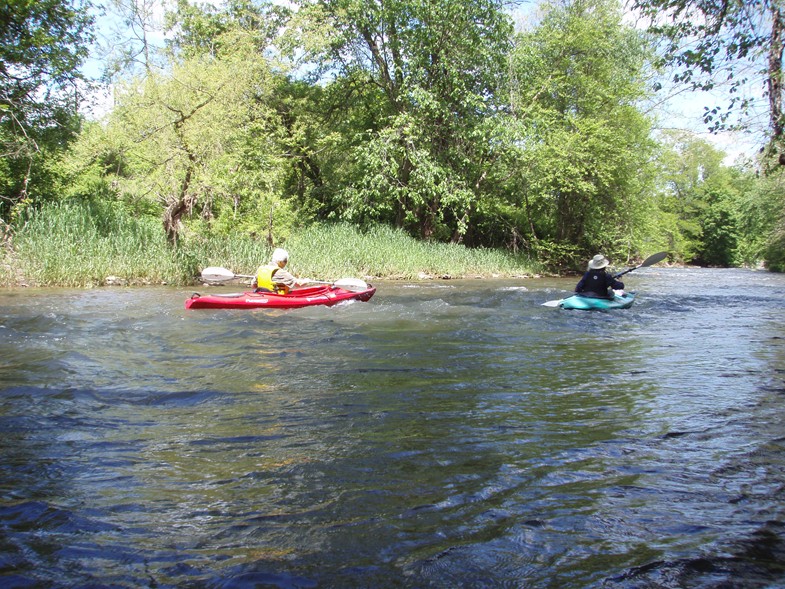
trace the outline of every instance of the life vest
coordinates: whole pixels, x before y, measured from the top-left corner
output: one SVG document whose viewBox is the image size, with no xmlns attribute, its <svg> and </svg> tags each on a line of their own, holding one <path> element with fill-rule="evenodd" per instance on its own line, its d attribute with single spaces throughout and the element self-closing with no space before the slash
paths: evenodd
<svg viewBox="0 0 785 589">
<path fill-rule="evenodd" d="M 280 294 L 287 294 L 288 290 L 286 286 L 277 284 L 273 281 L 273 277 L 280 268 L 276 265 L 264 265 L 257 268 L 256 285 L 257 290 L 273 292 Z"/>
<path fill-rule="evenodd" d="M 576 288 L 576 292 L 584 296 L 604 298 L 613 298 L 611 293 L 609 292 L 609 288 L 620 289 L 624 289 L 624 284 L 617 280 L 603 269 L 591 269 L 586 272 L 579 283 Z"/>
</svg>

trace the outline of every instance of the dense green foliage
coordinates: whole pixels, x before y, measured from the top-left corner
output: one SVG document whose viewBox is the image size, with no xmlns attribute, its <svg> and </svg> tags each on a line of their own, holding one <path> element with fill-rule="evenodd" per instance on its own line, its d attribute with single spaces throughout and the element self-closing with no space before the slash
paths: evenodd
<svg viewBox="0 0 785 589">
<path fill-rule="evenodd" d="M 86 5 L 68 3 L 61 0 L 4 0 L 0 6 L 0 219 L 10 220 L 13 205 L 23 201 L 40 202 L 51 198 L 56 194 L 60 177 L 57 162 L 63 151 L 79 130 L 80 119 L 77 112 L 82 91 L 79 67 L 87 55 L 91 22 Z"/>
<path fill-rule="evenodd" d="M 666 246 L 676 261 L 723 267 L 743 265 L 754 267 L 764 259 L 772 269 L 778 268 L 772 262 L 778 247 L 774 238 L 782 208 L 781 174 L 763 178 L 748 170 L 728 167 L 723 164 L 724 154 L 704 140 L 698 140 L 684 132 L 672 132 L 663 136 L 660 160 L 660 173 L 663 183 L 659 196 L 660 229 L 667 242 Z"/>
<path fill-rule="evenodd" d="M 505 61 L 513 29 L 498 0 L 420 2 L 408 0 L 388 2 L 361 0 L 332 0 L 318 3 L 301 2 L 301 10 L 316 22 L 326 21 L 330 42 L 319 56 L 319 66 L 341 74 L 329 83 L 326 99 L 350 104 L 362 117 L 344 139 L 341 146 L 348 161 L 336 171 L 340 187 L 335 196 L 335 214 L 357 223 L 382 222 L 402 227 L 426 239 L 464 241 L 472 245 L 484 242 L 475 227 L 483 221 L 482 208 L 498 198 L 498 185 L 488 181 L 497 174 L 503 149 L 499 149 L 498 113 L 503 109 Z"/>
<path fill-rule="evenodd" d="M 621 7 L 611 2 L 587 2 L 580 0 L 561 8 L 552 6 L 534 32 L 518 36 L 512 56 L 512 106 L 517 132 L 517 193 L 525 200 L 518 206 L 527 213 L 530 238 L 536 243 L 542 241 L 548 244 L 540 254 L 556 255 L 557 265 L 569 264 L 593 251 L 621 254 L 637 253 L 658 245 L 650 241 L 656 238 L 643 230 L 643 221 L 652 207 L 648 196 L 652 190 L 650 169 L 653 153 L 650 123 L 635 105 L 645 94 L 643 75 L 648 49 L 637 32 L 622 25 Z"/>
<path fill-rule="evenodd" d="M 26 148 L 2 157 L 0 218 L 13 224 L 14 239 L 6 251 L 34 282 L 98 282 L 109 273 L 131 281 L 184 282 L 203 265 L 228 266 L 247 274 L 278 244 L 298 252 L 297 270 L 321 275 L 341 270 L 386 277 L 412 277 L 421 273 L 461 275 L 499 272 L 520 273 L 529 257 L 552 269 L 582 269 L 589 256 L 601 251 L 620 265 L 666 248 L 672 261 L 724 266 L 765 262 L 776 270 L 785 266 L 783 204 L 777 170 L 760 177 L 753 168 L 727 167 L 722 153 L 688 134 L 653 134 L 656 122 L 643 108 L 656 55 L 650 38 L 626 23 L 618 0 L 544 0 L 531 27 L 515 32 L 507 4 L 501 0 L 448 1 L 396 0 L 299 0 L 289 5 L 263 0 L 228 0 L 220 6 L 182 0 L 168 4 L 166 47 L 151 45 L 151 0 L 116 0 L 112 4 L 138 26 L 124 53 L 107 62 L 107 78 L 114 80 L 114 106 L 104 119 L 83 125 L 73 108 L 55 123 L 41 104 L 30 104 L 29 136 L 3 134 Z M 69 0 L 48 0 L 45 19 L 28 2 L 12 2 L 18 22 L 61 26 L 67 34 L 37 40 L 57 64 L 74 68 L 87 50 L 89 17 Z M 91 236 L 82 254 L 48 223 L 68 223 Z M 35 233 L 42 230 L 62 240 L 48 249 Z M 23 58 L 9 51 L 1 55 L 5 71 Z M 7 130 L 17 123 L 7 107 L 0 114 Z M 54 92 L 66 78 L 42 78 Z M 36 177 L 39 189 L 33 200 L 27 187 Z"/>
</svg>

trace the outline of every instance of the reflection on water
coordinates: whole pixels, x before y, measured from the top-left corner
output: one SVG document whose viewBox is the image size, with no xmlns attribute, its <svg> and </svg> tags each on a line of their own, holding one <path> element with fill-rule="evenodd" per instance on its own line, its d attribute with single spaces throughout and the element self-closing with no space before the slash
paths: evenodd
<svg viewBox="0 0 785 589">
<path fill-rule="evenodd" d="M 755 587 L 784 584 L 785 439 L 781 430 L 785 385 L 785 321 L 782 317 L 785 277 L 757 272 L 650 268 L 632 273 L 626 283 L 640 294 L 633 309 L 606 313 L 543 308 L 539 303 L 563 296 L 574 281 L 557 279 L 496 282 L 382 283 L 371 302 L 289 311 L 184 310 L 189 291 L 161 288 L 7 292 L 0 294 L 0 572 L 4 586 L 185 587 Z"/>
</svg>

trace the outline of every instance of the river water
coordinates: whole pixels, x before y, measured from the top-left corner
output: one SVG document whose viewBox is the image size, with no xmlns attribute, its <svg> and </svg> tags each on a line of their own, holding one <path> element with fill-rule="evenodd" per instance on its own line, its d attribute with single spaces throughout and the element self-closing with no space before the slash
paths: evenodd
<svg viewBox="0 0 785 589">
<path fill-rule="evenodd" d="M 382 283 L 371 302 L 291 311 L 185 310 L 186 288 L 0 291 L 0 587 L 309 588 L 578 588 L 785 587 L 785 276 L 744 270 L 661 269 L 653 266 L 625 276 L 626 287 L 639 293 L 632 309 L 608 312 L 565 311 L 540 305 L 571 290 L 575 279 Z"/>
</svg>

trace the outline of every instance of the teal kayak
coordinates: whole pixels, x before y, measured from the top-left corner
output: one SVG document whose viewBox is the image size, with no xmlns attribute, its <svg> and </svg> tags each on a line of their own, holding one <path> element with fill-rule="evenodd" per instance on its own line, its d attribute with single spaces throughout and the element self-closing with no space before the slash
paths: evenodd
<svg viewBox="0 0 785 589">
<path fill-rule="evenodd" d="M 612 298 L 599 298 L 576 295 L 560 300 L 559 306 L 564 309 L 587 310 L 598 310 L 625 309 L 631 307 L 634 301 L 635 297 L 634 293 L 627 292 L 620 296 L 616 295 Z"/>
</svg>

